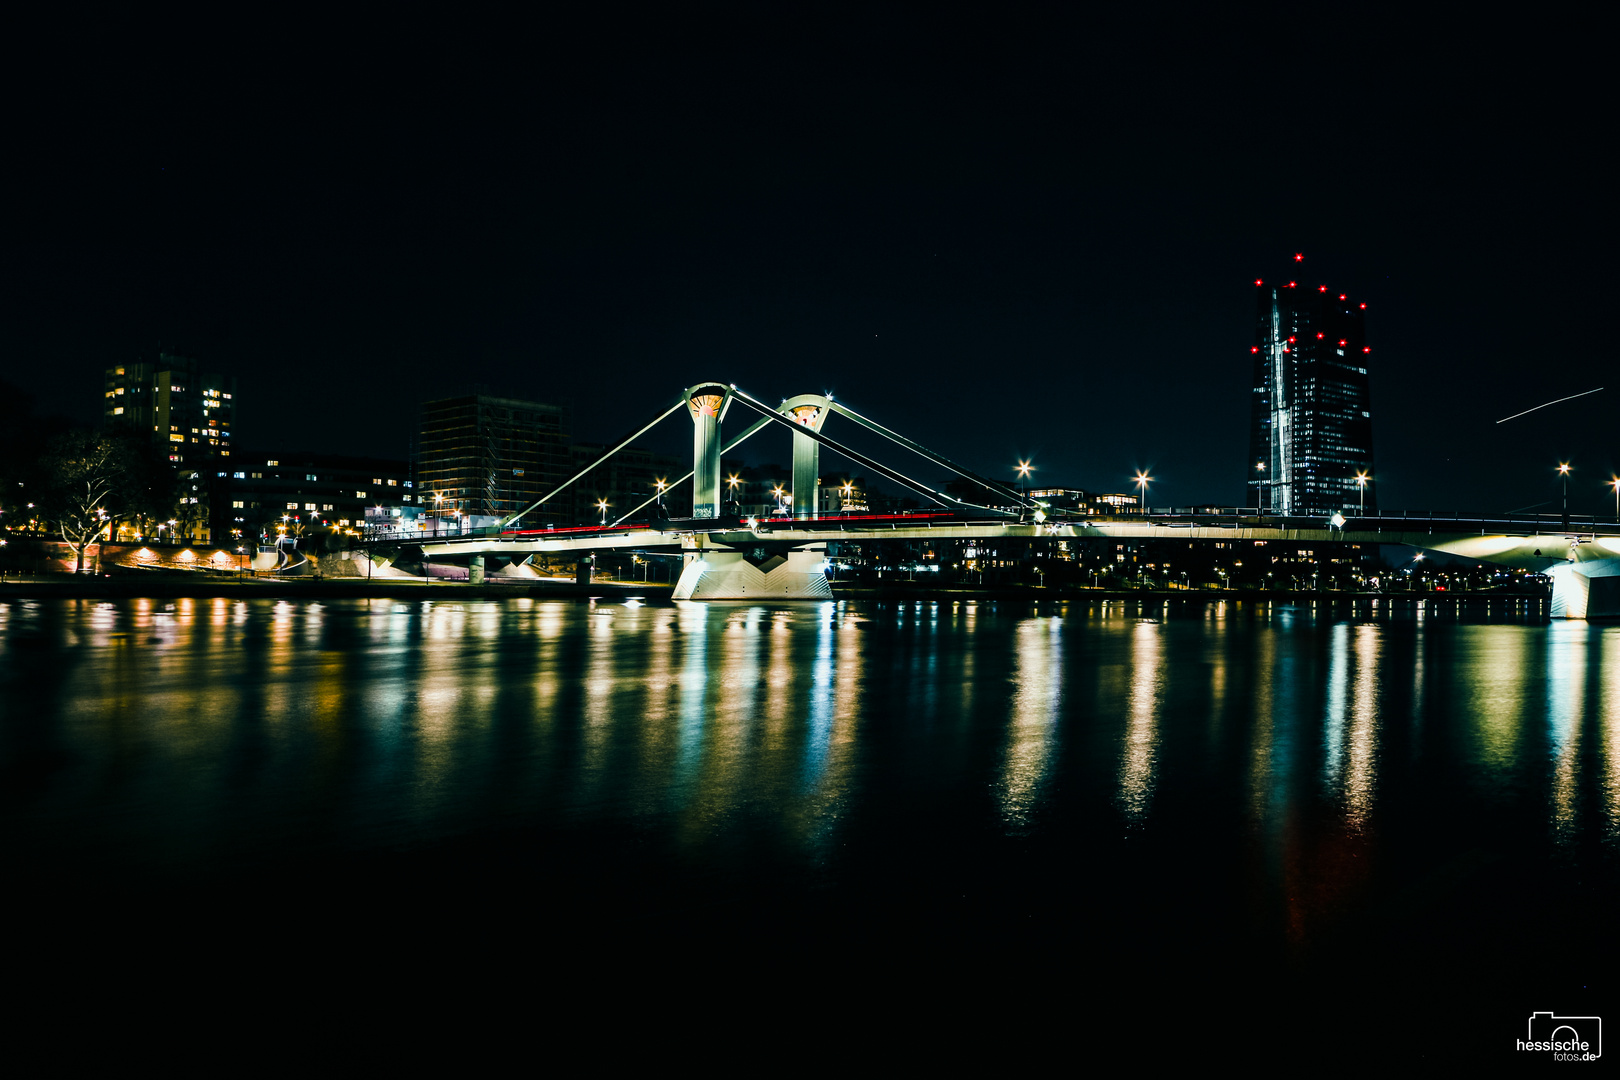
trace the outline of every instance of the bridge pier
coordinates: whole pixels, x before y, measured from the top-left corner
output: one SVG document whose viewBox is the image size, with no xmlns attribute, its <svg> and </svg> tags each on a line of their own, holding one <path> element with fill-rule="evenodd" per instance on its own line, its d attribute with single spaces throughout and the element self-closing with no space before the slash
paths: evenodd
<svg viewBox="0 0 1620 1080">
<path fill-rule="evenodd" d="M 673 593 L 675 600 L 828 600 L 833 596 L 825 572 L 825 549 L 819 548 L 789 551 L 785 557 L 778 555 L 757 563 L 748 559 L 741 551 L 709 549 L 691 550 Z"/>
<path fill-rule="evenodd" d="M 469 568 L 469 584 L 476 585 L 484 584 L 485 578 L 485 556 L 479 553 L 472 558 Z"/>
<path fill-rule="evenodd" d="M 1546 571 L 1553 584 L 1550 615 L 1556 619 L 1620 618 L 1620 559 L 1593 559 L 1567 562 L 1552 567 Z"/>
</svg>

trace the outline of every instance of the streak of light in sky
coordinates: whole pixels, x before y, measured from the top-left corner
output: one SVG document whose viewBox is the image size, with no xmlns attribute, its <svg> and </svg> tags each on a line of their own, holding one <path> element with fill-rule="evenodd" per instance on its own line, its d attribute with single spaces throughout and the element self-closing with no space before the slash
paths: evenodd
<svg viewBox="0 0 1620 1080">
<path fill-rule="evenodd" d="M 1495 423 L 1499 424 L 1511 420 L 1554 404 L 1595 393 L 1605 389 L 1600 387 L 1585 392 L 1554 400 L 1502 419 Z"/>
</svg>

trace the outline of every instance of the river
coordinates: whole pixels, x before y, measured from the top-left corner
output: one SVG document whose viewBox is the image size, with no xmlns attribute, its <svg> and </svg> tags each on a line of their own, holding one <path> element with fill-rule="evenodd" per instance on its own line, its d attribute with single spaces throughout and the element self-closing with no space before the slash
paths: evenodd
<svg viewBox="0 0 1620 1080">
<path fill-rule="evenodd" d="M 1324 1003 L 1372 1025 L 1410 1008 L 1444 1016 L 1464 1055 L 1518 1036 L 1528 1010 L 1595 1010 L 1611 999 L 1620 894 L 1620 627 L 1546 620 L 1506 602 L 1494 610 L 1225 602 L 690 604 L 525 599 L 456 602 L 132 599 L 0 603 L 0 770 L 8 863 L 46 925 L 123 948 L 122 937 L 90 923 L 88 897 L 119 897 L 116 908 L 172 936 L 195 923 L 294 949 L 337 919 L 380 957 L 401 925 L 537 949 L 530 927 L 619 956 L 791 957 L 852 991 L 892 957 L 908 981 L 983 984 L 970 970 L 1042 971 L 1113 988 L 1114 1016 L 1130 1001 L 1230 1024 L 1250 1009 L 1283 1010 L 1307 1048 L 1343 1032 Z"/>
</svg>

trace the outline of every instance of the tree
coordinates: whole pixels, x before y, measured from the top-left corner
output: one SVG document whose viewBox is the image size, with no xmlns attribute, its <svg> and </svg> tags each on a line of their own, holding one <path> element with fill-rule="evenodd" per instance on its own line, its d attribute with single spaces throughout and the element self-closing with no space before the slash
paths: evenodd
<svg viewBox="0 0 1620 1080">
<path fill-rule="evenodd" d="M 89 431 L 71 431 L 50 441 L 45 457 L 47 488 L 43 509 L 75 554 L 77 572 L 84 572 L 84 550 L 115 518 L 117 497 L 128 473 L 128 458 L 121 440 Z"/>
<path fill-rule="evenodd" d="M 114 497 L 119 520 L 127 521 L 137 536 L 150 536 L 154 525 L 174 517 L 180 490 L 177 474 L 162 450 L 154 447 L 149 437 L 116 419 L 108 426 L 105 438 L 119 444 L 114 450 L 124 460 L 125 468 Z"/>
</svg>

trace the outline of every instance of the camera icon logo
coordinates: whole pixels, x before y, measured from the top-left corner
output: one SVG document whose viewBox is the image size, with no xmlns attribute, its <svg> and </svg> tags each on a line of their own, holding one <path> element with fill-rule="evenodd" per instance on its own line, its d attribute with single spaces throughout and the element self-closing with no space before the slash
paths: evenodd
<svg viewBox="0 0 1620 1080">
<path fill-rule="evenodd" d="M 1561 1017 L 1549 1012 L 1535 1012 L 1529 1017 L 1527 1039 L 1519 1044 L 1521 1049 L 1553 1052 L 1565 1060 L 1594 1060 L 1601 1056 L 1601 1017 Z"/>
</svg>

